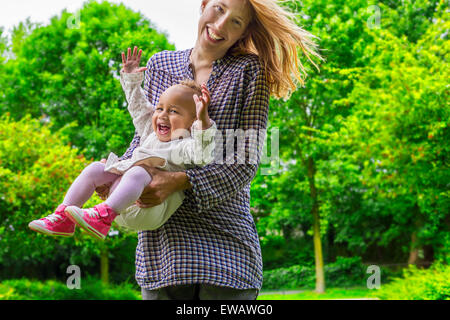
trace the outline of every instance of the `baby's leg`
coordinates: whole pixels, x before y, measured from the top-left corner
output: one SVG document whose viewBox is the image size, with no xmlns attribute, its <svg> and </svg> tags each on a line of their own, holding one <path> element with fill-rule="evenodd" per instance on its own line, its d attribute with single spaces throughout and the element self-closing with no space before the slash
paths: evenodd
<svg viewBox="0 0 450 320">
<path fill-rule="evenodd" d="M 63 204 L 67 206 L 76 206 L 81 208 L 89 199 L 93 194 L 97 187 L 114 181 L 122 176 L 104 171 L 105 165 L 99 162 L 94 162 L 85 168 L 79 176 L 75 180 L 72 184 L 67 193 L 64 199 Z"/>
<path fill-rule="evenodd" d="M 138 200 L 142 193 L 144 189 L 152 180 L 152 179 L 148 172 L 143 168 L 139 166 L 136 166 L 131 168 L 122 176 L 120 181 L 113 191 L 105 202 L 109 206 L 114 209 L 118 213 L 120 213 L 133 204 Z"/>
</svg>

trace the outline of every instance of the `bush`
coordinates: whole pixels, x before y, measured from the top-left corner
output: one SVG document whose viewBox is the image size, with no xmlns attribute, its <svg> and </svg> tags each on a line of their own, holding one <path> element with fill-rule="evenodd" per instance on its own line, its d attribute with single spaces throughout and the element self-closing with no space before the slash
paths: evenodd
<svg viewBox="0 0 450 320">
<path fill-rule="evenodd" d="M 272 289 L 270 290 L 283 289 L 314 288 L 315 286 L 315 267 L 295 265 L 287 268 L 281 268 L 273 270 L 264 271 L 263 278 L 263 289 Z M 324 267 L 325 277 L 327 287 L 340 287 L 345 286 L 349 287 L 354 286 L 363 286 L 367 277 L 365 272 L 366 268 L 363 264 L 360 257 L 352 257 L 348 258 L 344 257 L 337 257 L 337 261 Z"/>
<path fill-rule="evenodd" d="M 0 283 L 0 300 L 141 300 L 140 292 L 134 289 L 132 285 L 128 284 L 115 285 L 117 286 L 103 284 L 99 279 L 89 278 L 85 280 L 81 280 L 81 289 L 70 289 L 63 283 L 53 280 L 48 280 L 43 282 L 26 279 L 8 280 Z"/>
<path fill-rule="evenodd" d="M 111 260 L 111 280 L 122 282 L 134 275 L 134 255 L 137 239 L 135 234 L 120 233 L 109 237 L 101 244 L 95 239 L 78 230 L 72 238 L 55 238 L 39 234 L 28 229 L 28 223 L 33 220 L 48 215 L 61 203 L 68 188 L 74 179 L 91 160 L 88 160 L 75 149 L 65 143 L 65 138 L 60 131 L 51 132 L 50 126 L 28 116 L 24 116 L 20 121 L 14 121 L 7 114 L 0 116 L 0 264 L 0 280 L 21 278 L 46 279 L 58 278 L 64 274 L 68 265 L 79 265 L 85 274 L 93 274 L 98 272 L 100 250 L 102 246 L 108 250 L 108 256 Z M 85 206 L 89 207 L 101 201 L 94 195 Z"/>
<path fill-rule="evenodd" d="M 438 263 L 427 269 L 419 269 L 412 265 L 403 271 L 403 278 L 396 278 L 386 285 L 382 285 L 381 289 L 375 292 L 375 296 L 384 300 L 450 300 L 450 282 L 449 278 L 450 270 L 450 266 Z"/>
<path fill-rule="evenodd" d="M 47 260 L 57 253 L 56 243 L 62 243 L 67 244 L 74 241 L 61 239 L 57 241 L 50 237 L 38 237 L 38 234 L 29 230 L 28 223 L 33 220 L 49 214 L 62 202 L 64 195 L 70 184 L 81 171 L 89 162 L 74 149 L 67 145 L 59 132 L 51 133 L 50 127 L 27 115 L 20 121 L 14 121 L 7 115 L 3 115 L 0 119 L 0 235 L 2 242 L 0 249 L 0 264 L 8 266 L 13 261 L 12 266 L 17 268 L 17 260 L 23 261 L 24 266 L 30 265 L 39 260 Z"/>
<path fill-rule="evenodd" d="M 286 289 L 309 288 L 314 287 L 315 280 L 314 275 L 314 269 L 304 266 L 297 265 L 286 268 L 280 268 L 263 272 L 263 284 L 262 289 L 264 290 L 270 289 L 274 290 L 279 289 Z"/>
</svg>

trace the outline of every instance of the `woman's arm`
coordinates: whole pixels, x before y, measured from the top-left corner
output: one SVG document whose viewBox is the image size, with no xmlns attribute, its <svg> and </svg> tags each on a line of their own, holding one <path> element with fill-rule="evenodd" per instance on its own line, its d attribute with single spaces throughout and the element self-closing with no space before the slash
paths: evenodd
<svg viewBox="0 0 450 320">
<path fill-rule="evenodd" d="M 225 159 L 225 164 L 211 164 L 202 168 L 197 168 L 186 170 L 199 211 L 204 211 L 220 203 L 233 196 L 251 182 L 256 174 L 260 161 L 260 156 L 263 145 L 257 139 L 255 143 L 255 136 L 251 134 L 249 136 L 245 135 L 245 148 L 238 150 L 232 155 L 232 159 Z M 247 88 L 246 95 L 242 112 L 240 116 L 239 126 L 246 134 L 251 132 L 246 130 L 254 129 L 253 134 L 259 134 L 261 131 L 265 133 L 267 126 L 268 111 L 270 95 L 269 88 L 263 71 L 260 69 L 249 83 Z M 252 158 L 252 151 L 255 157 Z M 224 148 L 226 143 L 224 138 Z M 263 139 L 260 135 L 258 138 Z"/>
</svg>

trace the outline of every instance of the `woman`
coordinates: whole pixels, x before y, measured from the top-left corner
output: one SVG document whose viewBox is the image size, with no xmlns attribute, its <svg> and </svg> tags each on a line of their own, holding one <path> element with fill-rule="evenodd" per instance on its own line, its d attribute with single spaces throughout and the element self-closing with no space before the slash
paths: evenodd
<svg viewBox="0 0 450 320">
<path fill-rule="evenodd" d="M 245 161 L 237 151 L 224 161 L 219 161 L 203 168 L 190 169 L 183 172 L 165 172 L 149 168 L 153 180 L 137 203 L 143 207 L 158 205 L 175 191 L 184 190 L 186 198 L 182 205 L 167 223 L 157 230 L 140 232 L 136 254 L 136 279 L 142 290 L 143 299 L 256 299 L 262 284 L 262 261 L 259 240 L 250 209 L 250 184 L 257 171 L 261 150 L 257 150 L 257 162 L 249 161 L 250 139 L 246 139 Z M 206 83 L 211 93 L 210 117 L 215 121 L 224 138 L 224 154 L 226 150 L 226 129 L 266 130 L 270 96 L 287 98 L 306 75 L 298 56 L 300 49 L 312 63 L 311 56 L 319 57 L 312 35 L 291 22 L 290 15 L 273 0 L 202 0 L 201 5 L 201 15 L 198 25 L 198 37 L 193 49 L 172 52 L 166 51 L 155 54 L 148 62 L 144 86 L 149 101 L 155 105 L 161 93 L 169 86 L 185 78 L 192 78 L 199 84 Z M 127 158 L 139 143 L 139 137 L 135 136 L 123 159 Z"/>
</svg>

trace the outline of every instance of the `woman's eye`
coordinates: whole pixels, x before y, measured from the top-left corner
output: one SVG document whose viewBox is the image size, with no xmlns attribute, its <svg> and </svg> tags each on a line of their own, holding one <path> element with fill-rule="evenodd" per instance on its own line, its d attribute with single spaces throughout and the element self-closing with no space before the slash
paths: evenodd
<svg viewBox="0 0 450 320">
<path fill-rule="evenodd" d="M 220 12 L 223 12 L 223 8 L 221 6 L 217 5 L 215 5 L 215 9 Z"/>
<path fill-rule="evenodd" d="M 240 21 L 236 20 L 234 20 L 234 22 L 237 26 L 241 26 L 241 25 Z"/>
<path fill-rule="evenodd" d="M 171 113 L 177 113 L 177 111 L 175 110 L 170 110 Z"/>
</svg>

